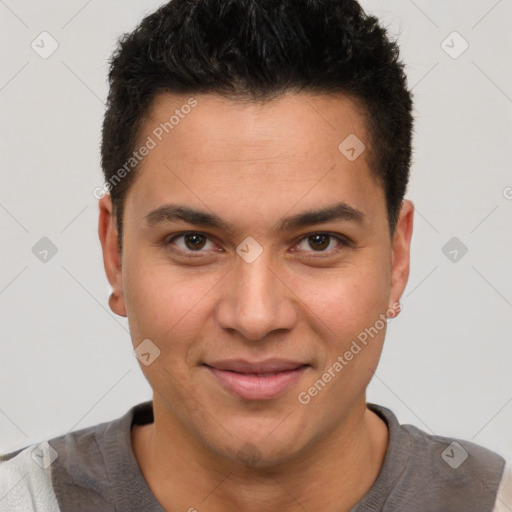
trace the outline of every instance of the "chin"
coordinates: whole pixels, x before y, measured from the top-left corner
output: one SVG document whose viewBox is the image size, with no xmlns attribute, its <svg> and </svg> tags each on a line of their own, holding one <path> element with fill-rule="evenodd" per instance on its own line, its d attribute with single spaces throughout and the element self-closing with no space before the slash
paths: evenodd
<svg viewBox="0 0 512 512">
<path fill-rule="evenodd" d="M 255 428 L 254 424 L 249 428 L 236 428 L 230 427 L 229 431 L 236 432 L 236 436 L 224 438 L 223 442 L 217 443 L 215 447 L 210 445 L 217 454 L 229 459 L 230 463 L 239 464 L 248 468 L 270 469 L 286 463 L 300 455 L 308 441 L 303 438 L 305 432 L 301 430 L 302 436 L 298 435 L 299 428 L 292 429 L 289 424 L 285 429 L 284 423 L 278 427 L 279 423 L 274 422 L 263 424 L 260 420 Z"/>
</svg>

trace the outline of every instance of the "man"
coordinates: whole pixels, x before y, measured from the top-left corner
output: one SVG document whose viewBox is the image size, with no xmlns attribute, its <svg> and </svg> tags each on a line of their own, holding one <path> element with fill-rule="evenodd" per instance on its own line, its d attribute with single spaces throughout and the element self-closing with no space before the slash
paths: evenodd
<svg viewBox="0 0 512 512">
<path fill-rule="evenodd" d="M 111 63 L 109 100 L 103 128 L 102 161 L 106 184 L 100 195 L 99 233 L 107 276 L 113 290 L 108 304 L 115 313 L 128 318 L 133 346 L 154 393 L 152 401 L 137 405 L 116 421 L 83 429 L 7 455 L 0 466 L 2 510 L 119 511 L 433 511 L 484 511 L 512 510 L 511 477 L 501 456 L 469 442 L 430 435 L 412 426 L 401 426 L 389 409 L 366 403 L 365 391 L 378 364 L 388 321 L 400 312 L 400 298 L 407 283 L 414 205 L 405 199 L 411 155 L 412 103 L 397 48 L 374 17 L 367 17 L 355 0 L 173 0 L 143 20 L 136 30 L 122 38 Z"/>
</svg>

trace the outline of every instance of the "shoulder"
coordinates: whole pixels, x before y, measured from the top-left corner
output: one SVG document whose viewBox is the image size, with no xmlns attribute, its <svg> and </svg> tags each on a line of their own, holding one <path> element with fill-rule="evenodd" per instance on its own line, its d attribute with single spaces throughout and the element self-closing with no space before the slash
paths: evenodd
<svg viewBox="0 0 512 512">
<path fill-rule="evenodd" d="M 50 467 L 55 459 L 56 452 L 48 442 L 41 443 L 32 445 L 3 456 L 0 460 L 0 511 L 21 512 L 58 512 L 59 508 L 55 494 L 53 490 Z"/>
<path fill-rule="evenodd" d="M 112 493 L 105 461 L 105 451 L 115 451 L 123 448 L 120 444 L 122 440 L 126 441 L 123 431 L 129 431 L 130 412 L 121 418 L 67 433 L 43 442 L 31 445 L 0 457 L 0 512 L 56 512 L 60 511 L 59 505 L 65 502 L 66 509 L 79 510 L 94 510 L 111 511 L 112 507 Z"/>
<path fill-rule="evenodd" d="M 411 463 L 425 464 L 447 477 L 452 477 L 460 479 L 461 477 L 478 479 L 479 475 L 483 480 L 490 475 L 502 476 L 506 459 L 491 450 L 473 442 L 458 438 L 431 434 L 411 425 L 401 425 L 402 429 L 408 432 L 414 452 L 411 458 Z"/>
<path fill-rule="evenodd" d="M 59 512 L 61 502 L 81 510 L 84 500 L 99 510 L 109 510 L 105 505 L 109 502 L 110 492 L 108 481 L 103 462 L 103 457 L 99 449 L 97 436 L 104 430 L 105 425 L 101 424 L 65 434 L 40 443 L 30 445 L 0 458 L 0 512 Z"/>
<path fill-rule="evenodd" d="M 458 438 L 431 434 L 411 425 L 400 424 L 392 412 L 383 407 L 372 405 L 371 409 L 381 415 L 388 425 L 390 435 L 388 473 L 393 479 L 388 501 L 398 508 L 404 504 L 418 510 L 427 510 L 495 512 L 501 510 L 495 508 L 501 499 L 510 508 L 504 510 L 512 509 L 512 499 L 507 494 L 510 490 L 510 473 L 505 468 L 506 460 L 498 454 L 478 444 Z"/>
<path fill-rule="evenodd" d="M 110 421 L 73 431 L 46 441 L 23 448 L 0 457 L 0 512 L 59 512 L 63 510 L 75 510 L 111 512 L 118 510 L 128 510 L 131 505 L 134 510 L 147 510 L 134 503 L 141 488 L 146 498 L 150 492 L 141 473 L 132 450 L 130 434 L 132 423 L 143 424 L 153 421 L 152 401 L 148 401 L 133 406 L 122 416 Z M 125 499 L 126 480 L 130 481 L 130 499 Z"/>
<path fill-rule="evenodd" d="M 506 464 L 497 494 L 496 500 L 492 512 L 510 512 L 512 509 L 512 463 L 508 462 Z"/>
</svg>

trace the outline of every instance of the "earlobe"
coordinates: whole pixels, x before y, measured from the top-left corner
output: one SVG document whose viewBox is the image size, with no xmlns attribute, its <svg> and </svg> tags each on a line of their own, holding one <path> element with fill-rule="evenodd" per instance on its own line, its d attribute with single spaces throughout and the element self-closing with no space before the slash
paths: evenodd
<svg viewBox="0 0 512 512">
<path fill-rule="evenodd" d="M 409 200 L 404 200 L 401 209 L 393 237 L 392 248 L 391 289 L 389 307 L 392 308 L 398 304 L 407 284 L 410 268 L 410 250 L 413 227 L 414 204 Z"/>
<path fill-rule="evenodd" d="M 121 255 L 119 251 L 117 225 L 116 225 L 111 196 L 108 194 L 99 200 L 99 209 L 98 232 L 102 248 L 104 266 L 107 278 L 113 290 L 108 300 L 111 310 L 120 316 L 127 316 L 123 292 L 122 281 L 122 274 Z"/>
<path fill-rule="evenodd" d="M 118 297 L 113 291 L 110 295 L 108 300 L 109 306 L 112 311 L 120 316 L 126 317 L 127 315 L 124 300 L 124 296 Z"/>
</svg>

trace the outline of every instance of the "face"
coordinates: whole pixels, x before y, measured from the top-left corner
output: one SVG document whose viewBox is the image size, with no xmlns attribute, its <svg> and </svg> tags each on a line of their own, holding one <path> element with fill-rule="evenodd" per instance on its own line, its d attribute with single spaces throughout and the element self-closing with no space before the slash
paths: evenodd
<svg viewBox="0 0 512 512">
<path fill-rule="evenodd" d="M 393 238 L 389 232 L 384 191 L 369 168 L 370 143 L 363 116 L 353 101 L 341 96 L 290 94 L 266 105 L 235 102 L 212 95 L 181 96 L 164 93 L 155 99 L 140 134 L 138 147 L 151 146 L 125 199 L 122 259 L 117 252 L 117 236 L 109 195 L 100 201 L 100 232 L 107 275 L 115 293 L 110 305 L 117 314 L 127 315 L 134 348 L 146 340 L 146 364 L 140 365 L 154 392 L 154 405 L 167 428 L 186 431 L 211 452 L 236 461 L 248 450 L 255 464 L 276 464 L 307 452 L 320 440 L 336 433 L 365 402 L 365 391 L 379 360 L 386 328 L 385 313 L 399 301 L 408 277 L 413 205 L 406 200 Z M 160 128 L 174 114 L 172 128 Z"/>
</svg>

